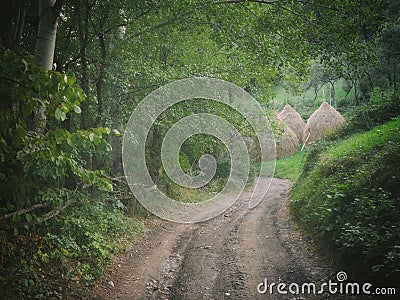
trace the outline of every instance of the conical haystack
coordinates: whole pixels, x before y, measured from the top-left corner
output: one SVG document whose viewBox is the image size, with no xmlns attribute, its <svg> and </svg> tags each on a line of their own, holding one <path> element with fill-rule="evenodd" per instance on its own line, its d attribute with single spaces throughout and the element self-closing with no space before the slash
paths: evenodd
<svg viewBox="0 0 400 300">
<path fill-rule="evenodd" d="M 245 143 L 246 143 L 251 160 L 255 162 L 266 161 L 274 160 L 276 158 L 275 147 L 274 138 L 267 135 L 260 137 L 262 141 L 259 141 L 256 137 L 255 139 L 246 137 Z M 261 152 L 260 143 L 261 142 L 264 146 L 264 156 Z"/>
<path fill-rule="evenodd" d="M 312 114 L 308 120 L 304 130 L 303 136 L 304 144 L 306 145 L 315 140 L 323 138 L 329 134 L 335 131 L 343 125 L 344 125 L 345 121 L 342 115 L 326 102 L 323 102 L 319 108 Z"/>
<path fill-rule="evenodd" d="M 281 120 L 278 114 L 276 116 L 280 130 L 276 134 L 276 153 L 277 159 L 287 157 L 295 153 L 299 150 L 299 144 L 300 144 L 298 136 L 293 132 L 288 125 Z"/>
<path fill-rule="evenodd" d="M 284 108 L 280 113 L 279 116 L 282 121 L 286 123 L 289 127 L 297 136 L 301 144 L 303 141 L 303 134 L 306 124 L 298 112 L 294 109 L 288 104 L 286 104 Z"/>
</svg>

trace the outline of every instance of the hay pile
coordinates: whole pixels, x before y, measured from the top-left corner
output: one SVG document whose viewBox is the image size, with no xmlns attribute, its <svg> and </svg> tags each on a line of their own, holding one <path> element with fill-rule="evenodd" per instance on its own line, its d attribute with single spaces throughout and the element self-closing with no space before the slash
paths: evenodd
<svg viewBox="0 0 400 300">
<path fill-rule="evenodd" d="M 298 112 L 292 108 L 289 104 L 286 104 L 283 110 L 280 112 L 279 117 L 282 121 L 286 123 L 292 131 L 296 134 L 301 144 L 303 141 L 303 134 L 306 124 Z"/>
<path fill-rule="evenodd" d="M 304 130 L 303 135 L 304 144 L 307 145 L 311 142 L 322 138 L 335 131 L 343 125 L 344 125 L 345 121 L 342 115 L 326 102 L 323 102 L 319 108 L 312 114 L 308 120 Z"/>
<path fill-rule="evenodd" d="M 245 143 L 247 148 L 250 159 L 254 162 L 260 162 L 261 160 L 260 147 L 259 149 L 258 145 L 253 138 L 249 137 L 242 137 L 242 139 Z"/>
<path fill-rule="evenodd" d="M 254 162 L 261 162 L 262 160 L 262 155 L 259 142 L 256 137 L 255 139 L 247 137 L 245 137 L 245 141 L 248 151 L 250 159 Z M 267 161 L 274 160 L 276 155 L 275 154 L 275 144 L 273 138 L 267 136 L 263 136 L 262 138 L 261 136 L 262 142 L 265 146 L 264 161 Z"/>
<path fill-rule="evenodd" d="M 276 132 L 276 158 L 278 159 L 290 156 L 298 151 L 300 142 L 298 136 L 290 128 L 286 123 L 281 120 L 278 114 L 276 116 L 276 120 L 278 123 L 278 132 Z"/>
</svg>

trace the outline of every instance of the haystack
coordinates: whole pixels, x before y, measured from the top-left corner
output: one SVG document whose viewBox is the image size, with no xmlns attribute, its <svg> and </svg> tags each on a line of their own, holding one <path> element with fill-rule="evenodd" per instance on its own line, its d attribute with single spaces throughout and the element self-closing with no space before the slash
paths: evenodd
<svg viewBox="0 0 400 300">
<path fill-rule="evenodd" d="M 298 136 L 290 128 L 286 123 L 281 120 L 277 113 L 276 118 L 279 128 L 277 133 L 276 131 L 276 153 L 277 159 L 287 157 L 295 153 L 299 150 L 299 144 L 300 144 Z"/>
<path fill-rule="evenodd" d="M 259 162 L 262 161 L 262 155 L 260 147 L 260 142 L 262 142 L 265 147 L 265 152 L 263 157 L 264 161 L 268 161 L 276 159 L 275 158 L 275 149 L 274 151 L 275 144 L 272 137 L 264 136 L 261 137 L 262 141 L 258 141 L 257 138 L 253 139 L 253 138 L 246 137 L 245 140 L 246 145 L 248 150 L 250 159 L 255 162 Z"/>
<path fill-rule="evenodd" d="M 316 140 L 321 139 L 334 132 L 344 124 L 345 120 L 342 115 L 326 102 L 323 102 L 319 108 L 312 114 L 308 120 L 304 130 L 303 135 L 304 144 L 307 145 L 311 142 Z"/>
<path fill-rule="evenodd" d="M 303 141 L 303 134 L 306 124 L 298 112 L 294 109 L 288 104 L 287 103 L 281 112 L 280 112 L 279 116 L 281 120 L 287 124 L 292 131 L 296 134 L 301 144 Z"/>
</svg>

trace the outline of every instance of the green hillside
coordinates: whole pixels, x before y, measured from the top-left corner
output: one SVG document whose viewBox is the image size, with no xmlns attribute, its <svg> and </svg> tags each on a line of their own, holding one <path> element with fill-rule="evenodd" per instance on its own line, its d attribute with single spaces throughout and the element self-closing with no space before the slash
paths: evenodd
<svg viewBox="0 0 400 300">
<path fill-rule="evenodd" d="M 319 243 L 330 254 L 334 253 L 339 266 L 361 279 L 369 279 L 379 283 L 398 282 L 400 275 L 400 117 L 364 133 L 355 134 L 338 143 L 322 144 L 317 144 L 309 148 L 303 171 L 291 192 L 291 211 L 297 220 Z"/>
</svg>

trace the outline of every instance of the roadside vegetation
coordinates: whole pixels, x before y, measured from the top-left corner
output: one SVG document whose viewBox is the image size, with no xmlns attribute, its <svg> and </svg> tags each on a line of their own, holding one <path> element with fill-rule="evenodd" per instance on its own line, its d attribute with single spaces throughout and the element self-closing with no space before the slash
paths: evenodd
<svg viewBox="0 0 400 300">
<path fill-rule="evenodd" d="M 370 103 L 351 113 L 348 124 L 330 141 L 316 143 L 307 149 L 307 155 L 302 172 L 291 191 L 291 212 L 299 223 L 321 246 L 324 251 L 335 258 L 338 266 L 352 274 L 352 278 L 359 280 L 369 280 L 375 284 L 398 285 L 400 274 L 400 127 L 400 115 L 398 94 L 394 93 L 387 95 L 379 93 L 379 99 L 372 98 Z"/>
<path fill-rule="evenodd" d="M 305 161 L 305 157 L 306 153 L 300 151 L 295 154 L 285 158 L 279 159 L 274 162 L 270 161 L 253 163 L 253 168 L 259 172 L 261 164 L 265 164 L 267 165 L 266 169 L 270 171 L 270 174 L 263 174 L 266 176 L 272 176 L 278 178 L 285 179 L 289 179 L 293 182 L 296 182 L 300 175 L 302 170 L 302 167 Z M 272 175 L 272 164 L 275 163 L 275 169 Z"/>
</svg>

